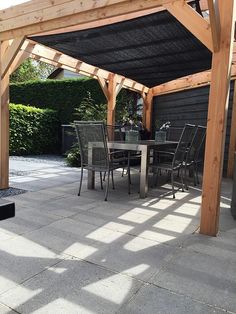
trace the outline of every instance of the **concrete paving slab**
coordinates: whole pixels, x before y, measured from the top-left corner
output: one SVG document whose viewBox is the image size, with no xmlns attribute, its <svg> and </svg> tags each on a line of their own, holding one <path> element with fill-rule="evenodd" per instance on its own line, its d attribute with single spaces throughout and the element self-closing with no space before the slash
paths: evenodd
<svg viewBox="0 0 236 314">
<path fill-rule="evenodd" d="M 17 312 L 6 306 L 2 304 L 0 304 L 0 313 L 3 314 L 17 314 Z"/>
<path fill-rule="evenodd" d="M 209 237 L 202 235 L 196 234 L 186 237 L 182 245 L 186 249 L 216 257 L 227 262 L 228 260 L 236 262 L 236 237 L 233 233 L 229 232 L 220 232 L 217 237 Z"/>
<path fill-rule="evenodd" d="M 210 255 L 199 253 L 188 250 L 179 250 L 175 256 L 166 264 L 164 268 L 151 279 L 152 282 L 159 286 L 167 289 L 202 301 L 205 303 L 220 307 L 233 312 L 236 310 L 236 264 L 235 260 L 227 260 L 227 264 L 223 259 L 210 256 Z"/>
<path fill-rule="evenodd" d="M 135 280 L 129 277 L 109 271 L 105 269 L 89 263 L 79 261 L 76 259 L 67 259 L 32 278 L 21 285 L 0 296 L 1 302 L 13 308 L 21 313 L 71 313 L 117 313 L 118 309 L 140 289 L 142 283 Z"/>
<path fill-rule="evenodd" d="M 226 312 L 224 310 L 202 303 L 185 296 L 178 294 L 172 292 L 152 285 L 144 285 L 140 290 L 128 304 L 123 306 L 121 311 L 119 311 L 119 314 L 124 314 L 128 313 L 133 314 L 139 313 L 140 314 L 152 313 L 159 314 L 204 314 L 223 314 Z"/>
<path fill-rule="evenodd" d="M 29 190 L 36 191 L 6 198 L 16 202 L 16 218 L 0 222 L 0 293 L 9 290 L 3 295 L 8 306 L 21 313 L 114 313 L 163 313 L 222 313 L 222 310 L 235 312 L 236 291 L 235 264 L 235 223 L 230 214 L 231 180 L 224 180 L 221 200 L 220 235 L 216 238 L 205 237 L 194 233 L 199 223 L 200 213 L 201 191 L 199 187 L 190 187 L 188 192 L 177 192 L 175 201 L 168 192 L 171 186 L 167 184 L 150 190 L 146 199 L 140 199 L 138 194 L 139 180 L 139 173 L 134 171 L 132 175 L 131 195 L 127 195 L 127 175 L 122 179 L 119 171 L 115 173 L 115 191 L 110 188 L 108 202 L 104 202 L 104 190 L 100 190 L 99 176 L 96 177 L 96 191 L 87 190 L 86 173 L 81 196 L 78 198 L 79 169 L 66 168 L 61 159 L 53 160 L 42 158 L 20 158 L 15 159 L 21 162 L 21 169 L 14 168 L 11 173 L 12 178 L 38 178 L 32 182 L 14 183 L 20 187 L 26 186 Z M 77 266 L 83 262 L 77 260 L 84 260 L 89 266 Z"/>
<path fill-rule="evenodd" d="M 2 241 L 0 251 L 0 294 L 19 284 L 50 266 L 57 264 L 60 261 L 66 257 L 55 251 L 50 250 L 40 245 L 36 242 L 31 241 L 23 237 L 17 237 L 3 242 Z"/>
</svg>

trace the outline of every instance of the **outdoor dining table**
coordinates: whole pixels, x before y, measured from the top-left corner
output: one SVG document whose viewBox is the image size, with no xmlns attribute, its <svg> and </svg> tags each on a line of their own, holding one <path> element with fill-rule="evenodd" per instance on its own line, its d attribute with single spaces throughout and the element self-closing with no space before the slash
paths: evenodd
<svg viewBox="0 0 236 314">
<path fill-rule="evenodd" d="M 148 169 L 149 163 L 150 151 L 154 149 L 158 151 L 163 149 L 176 147 L 178 142 L 174 141 L 170 141 L 158 142 L 154 140 L 140 140 L 135 142 L 119 141 L 109 141 L 107 144 L 108 148 L 112 149 L 132 151 L 141 151 L 141 158 L 140 181 L 140 187 L 139 191 L 140 195 L 140 198 L 144 198 L 147 196 L 148 186 Z M 94 189 L 95 183 L 94 185 L 95 179 L 94 171 L 90 170 L 88 172 L 88 180 L 87 185 L 88 189 Z M 92 161 L 92 149 L 95 147 L 99 147 L 99 143 L 93 142 L 89 143 L 89 147 L 88 160 Z"/>
</svg>

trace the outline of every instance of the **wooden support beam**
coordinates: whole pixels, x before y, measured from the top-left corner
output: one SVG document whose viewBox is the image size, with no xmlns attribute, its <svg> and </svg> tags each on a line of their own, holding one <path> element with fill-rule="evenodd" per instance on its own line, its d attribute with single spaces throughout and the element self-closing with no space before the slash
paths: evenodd
<svg viewBox="0 0 236 314">
<path fill-rule="evenodd" d="M 220 23 L 219 14 L 218 1 L 214 0 L 207 0 L 208 2 L 209 14 L 211 29 L 212 35 L 213 49 L 214 51 L 218 51 L 220 46 Z"/>
<path fill-rule="evenodd" d="M 143 93 L 142 92 L 143 104 L 143 121 L 144 125 L 147 129 L 147 130 L 151 131 L 152 125 L 152 118 L 153 100 L 153 96 L 151 88 L 147 94 Z"/>
<path fill-rule="evenodd" d="M 17 54 L 25 39 L 25 37 L 21 37 L 14 39 L 11 43 L 11 45 L 8 45 L 8 47 L 6 51 L 3 56 L 2 64 L 2 68 L 1 72 L 2 76 L 5 76 L 6 73 L 9 69 L 13 61 Z"/>
<path fill-rule="evenodd" d="M 125 79 L 124 76 L 118 84 L 117 82 L 116 91 L 116 96 L 117 96 L 123 87 L 124 85 Z"/>
<path fill-rule="evenodd" d="M 209 100 L 207 130 L 204 167 L 202 194 L 201 215 L 200 233 L 212 236 L 216 236 L 218 231 L 219 217 L 219 210 L 221 186 L 225 137 L 227 111 L 229 94 L 230 74 L 232 59 L 234 32 L 235 2 L 234 0 L 219 0 L 220 17 L 221 25 L 221 34 L 220 47 L 219 51 L 213 53 L 212 64 L 212 77 Z"/>
<path fill-rule="evenodd" d="M 109 78 L 108 85 L 108 98 L 107 117 L 107 124 L 110 125 L 114 125 L 115 123 L 115 116 L 116 98 L 116 93 L 117 79 L 117 75 L 115 74 L 111 74 Z"/>
<path fill-rule="evenodd" d="M 234 156 L 236 149 L 236 81 L 234 81 L 234 92 L 232 108 L 231 124 L 230 133 L 230 140 L 228 157 L 227 176 L 227 177 L 232 178 L 233 178 L 234 160 Z"/>
<path fill-rule="evenodd" d="M 88 75 L 95 78 L 99 77 L 102 79 L 108 80 L 109 76 L 111 72 L 101 69 L 86 63 L 79 60 L 63 54 L 56 50 L 47 47 L 37 43 L 31 40 L 26 40 L 22 46 L 21 50 L 28 52 L 29 54 L 44 58 L 46 62 L 46 60 L 52 61 L 57 63 L 61 65 L 61 66 L 65 66 L 76 69 L 76 72 L 80 73 L 80 70 L 84 74 L 88 73 Z M 123 82 L 123 87 L 129 89 L 139 92 L 144 91 L 148 92 L 149 88 L 140 83 L 137 82 L 119 75 L 117 75 L 117 83 Z"/>
<path fill-rule="evenodd" d="M 91 0 L 73 0 L 63 1 L 59 0 L 49 1 L 44 1 L 45 5 L 41 5 L 38 10 L 39 3 L 35 0 L 32 0 L 28 7 L 19 5 L 15 8 L 14 13 L 9 9 L 7 9 L 0 11 L 1 20 L 0 23 L 0 40 L 5 40 L 22 36 L 26 36 L 46 31 L 50 31 L 55 29 L 97 21 L 102 21 L 105 19 L 121 16 L 120 22 L 124 20 L 124 15 L 131 13 L 140 12 L 159 7 L 166 3 L 173 1 L 171 0 L 150 0 L 146 1 L 140 0 L 132 1 L 134 0 L 101 0 L 97 1 Z"/>
<path fill-rule="evenodd" d="M 211 83 L 211 71 L 205 71 L 199 73 L 183 77 L 163 84 L 156 86 L 152 88 L 153 96 L 155 96 L 172 93 L 176 92 L 180 92 L 184 90 L 196 88 L 208 85 Z M 236 65 L 232 64 L 231 74 L 231 78 L 233 81 L 236 77 Z"/>
<path fill-rule="evenodd" d="M 9 73 L 10 75 L 28 58 L 29 56 L 30 58 L 30 54 L 26 52 L 21 50 L 22 51 L 19 51 L 11 65 L 9 69 Z"/>
<path fill-rule="evenodd" d="M 175 1 L 164 5 L 165 8 L 181 23 L 196 37 L 211 51 L 213 51 L 213 47 L 211 31 L 211 27 L 208 21 L 206 20 L 184 1 Z"/>
<path fill-rule="evenodd" d="M 107 100 L 109 99 L 108 86 L 108 85 L 107 81 L 103 78 L 97 77 L 99 78 L 97 78 L 100 85 Z"/>
<path fill-rule="evenodd" d="M 4 59 L 4 56 L 7 51 L 9 46 L 9 42 L 7 41 L 5 42 L 0 42 L 0 189 L 4 189 L 9 187 L 9 74 L 7 71 L 3 77 L 2 72 L 4 67 L 3 63 Z"/>
</svg>

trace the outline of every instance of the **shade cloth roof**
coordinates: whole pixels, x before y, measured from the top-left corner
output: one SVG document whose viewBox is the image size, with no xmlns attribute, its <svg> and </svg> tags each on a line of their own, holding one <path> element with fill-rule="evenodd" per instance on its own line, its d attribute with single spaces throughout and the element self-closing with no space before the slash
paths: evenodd
<svg viewBox="0 0 236 314">
<path fill-rule="evenodd" d="M 58 34 L 33 37 L 33 40 L 68 55 L 95 66 L 124 76 L 130 78 L 147 86 L 151 87 L 188 75 L 200 72 L 211 68 L 211 52 L 175 18 L 167 11 L 162 11 L 134 19 L 90 29 Z"/>
</svg>

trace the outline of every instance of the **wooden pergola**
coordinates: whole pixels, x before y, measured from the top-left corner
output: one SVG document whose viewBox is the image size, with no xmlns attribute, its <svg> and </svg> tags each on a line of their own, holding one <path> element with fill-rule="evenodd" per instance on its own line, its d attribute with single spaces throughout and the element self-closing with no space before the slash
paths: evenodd
<svg viewBox="0 0 236 314">
<path fill-rule="evenodd" d="M 210 84 L 206 143 L 202 195 L 200 233 L 215 236 L 218 232 L 221 185 L 226 124 L 230 78 L 236 78 L 236 67 L 233 56 L 234 44 L 235 11 L 235 0 L 200 0 L 202 4 L 209 10 L 209 20 L 204 18 L 193 9 L 186 0 L 62 0 L 44 0 L 40 1 L 32 0 L 25 3 L 0 11 L 0 189 L 9 188 L 9 76 L 25 59 L 29 57 L 96 78 L 100 84 L 108 101 L 107 119 L 109 124 L 115 124 L 115 114 L 116 96 L 122 88 L 127 88 L 140 93 L 144 100 L 144 120 L 147 128 L 151 129 L 152 107 L 153 97 L 167 93 L 171 93 Z M 88 29 L 103 25 L 107 25 L 147 15 L 166 9 L 212 52 L 212 65 L 211 70 L 188 76 L 150 88 L 140 83 L 128 78 L 91 65 L 35 42 L 26 36 L 61 33 L 76 30 Z M 229 161 L 228 168 L 228 175 L 232 177 L 233 157 L 236 146 L 236 105 L 234 105 L 232 118 Z"/>
</svg>

